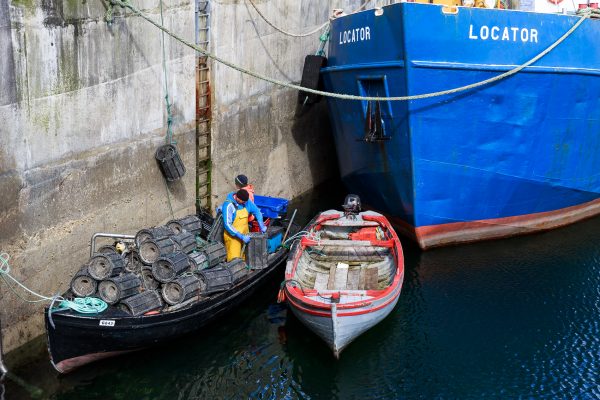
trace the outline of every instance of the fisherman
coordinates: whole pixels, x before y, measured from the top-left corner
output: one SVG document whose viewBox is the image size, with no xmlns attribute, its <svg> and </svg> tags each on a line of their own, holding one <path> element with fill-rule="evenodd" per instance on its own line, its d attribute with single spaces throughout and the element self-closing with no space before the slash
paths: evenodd
<svg viewBox="0 0 600 400">
<path fill-rule="evenodd" d="M 263 222 L 263 218 L 259 209 L 249 198 L 249 193 L 244 189 L 240 189 L 236 192 L 229 193 L 222 207 L 224 226 L 224 243 L 227 254 L 227 262 L 235 258 L 243 258 L 242 251 L 242 241 L 245 245 L 250 241 L 248 217 L 250 214 L 254 215 L 262 233 L 266 232 L 266 227 Z"/>
<path fill-rule="evenodd" d="M 241 174 L 236 176 L 235 181 L 235 185 L 237 190 L 243 189 L 247 191 L 249 195 L 249 199 L 253 202 L 254 202 L 254 195 L 255 191 L 253 185 L 248 183 L 248 179 L 246 175 Z"/>
<path fill-rule="evenodd" d="M 237 190 L 243 189 L 247 191 L 249 195 L 249 199 L 253 202 L 254 202 L 254 187 L 253 185 L 248 183 L 248 179 L 246 175 L 241 174 L 236 176 L 235 181 L 235 185 Z M 249 215 L 248 220 L 249 224 L 250 223 L 256 219 L 253 215 Z"/>
</svg>

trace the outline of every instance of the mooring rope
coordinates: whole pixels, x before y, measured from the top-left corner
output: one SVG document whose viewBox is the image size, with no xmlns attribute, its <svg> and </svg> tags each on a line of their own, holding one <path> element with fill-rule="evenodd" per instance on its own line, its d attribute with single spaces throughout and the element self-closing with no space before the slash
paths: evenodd
<svg viewBox="0 0 600 400">
<path fill-rule="evenodd" d="M 269 20 L 267 19 L 265 15 L 261 12 L 253 1 L 254 0 L 247 0 L 256 11 L 259 15 L 266 23 L 277 31 L 285 35 L 293 37 L 306 37 L 314 34 L 326 27 L 330 24 L 329 20 L 322 24 L 316 28 L 308 32 L 299 34 L 286 31 L 278 27 Z M 355 13 L 359 11 L 365 7 L 371 0 L 365 0 L 363 4 L 350 13 Z"/>
<path fill-rule="evenodd" d="M 61 296 L 57 295 L 50 297 L 42 295 L 28 288 L 10 274 L 10 267 L 9 263 L 10 257 L 8 253 L 0 252 L 0 276 L 13 293 L 24 302 L 31 303 L 36 303 L 46 301 L 51 301 L 49 316 L 51 319 L 51 312 L 63 310 L 69 308 L 81 313 L 98 313 L 103 311 L 109 306 L 103 300 L 91 297 L 77 298 L 70 300 L 65 299 Z M 39 299 L 32 300 L 22 297 L 9 282 L 9 279 L 25 291 Z M 60 301 L 58 308 L 53 308 L 55 301 Z"/>
<path fill-rule="evenodd" d="M 165 28 L 147 16 L 134 6 L 127 0 L 110 0 L 113 5 L 117 5 L 129 9 L 135 14 L 139 16 L 155 26 L 183 44 L 214 60 L 240 72 L 279 86 L 285 87 L 322 96 L 340 99 L 351 100 L 382 101 L 405 101 L 423 99 L 452 94 L 476 88 L 482 86 L 504 79 L 517 73 L 539 60 L 555 48 L 574 32 L 584 21 L 594 15 L 600 15 L 590 9 L 585 9 L 578 13 L 581 17 L 573 26 L 554 43 L 537 55 L 525 63 L 511 70 L 491 78 L 475 83 L 452 89 L 430 93 L 417 95 L 388 97 L 368 96 L 360 96 L 328 92 L 302 87 L 302 86 L 274 79 L 236 65 L 221 58 L 197 46 Z"/>
</svg>

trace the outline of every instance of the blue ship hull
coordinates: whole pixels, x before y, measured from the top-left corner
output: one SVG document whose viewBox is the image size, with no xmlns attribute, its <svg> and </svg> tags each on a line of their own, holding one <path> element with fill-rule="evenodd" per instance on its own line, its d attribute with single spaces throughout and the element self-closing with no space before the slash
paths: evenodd
<svg viewBox="0 0 600 400">
<path fill-rule="evenodd" d="M 586 20 L 561 44 L 534 64 L 505 79 L 463 92 L 420 100 L 379 102 L 384 132 L 377 141 L 365 142 L 365 122 L 373 107 L 367 101 L 328 99 L 342 179 L 351 191 L 360 195 L 364 203 L 389 216 L 406 233 L 414 237 L 422 248 L 516 235 L 554 228 L 600 213 L 600 57 L 600 20 Z M 579 20 L 574 16 L 458 7 L 453 14 L 438 5 L 403 3 L 384 7 L 379 17 L 373 9 L 333 20 L 327 66 L 321 70 L 326 90 L 338 93 L 386 97 L 424 94 L 455 88 L 485 80 L 524 64 L 556 41 Z"/>
</svg>

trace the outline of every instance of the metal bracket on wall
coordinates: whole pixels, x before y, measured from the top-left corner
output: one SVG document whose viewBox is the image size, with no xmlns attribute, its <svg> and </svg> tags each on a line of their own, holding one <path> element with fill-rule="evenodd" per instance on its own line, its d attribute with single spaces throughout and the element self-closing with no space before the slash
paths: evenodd
<svg viewBox="0 0 600 400">
<path fill-rule="evenodd" d="M 211 212 L 212 205 L 211 200 L 211 108 L 210 73 L 208 59 L 209 58 L 197 52 L 196 73 L 196 208 L 198 213 L 203 209 Z M 196 44 L 205 50 L 209 50 L 210 36 L 210 0 L 196 0 L 195 17 L 196 15 Z"/>
</svg>

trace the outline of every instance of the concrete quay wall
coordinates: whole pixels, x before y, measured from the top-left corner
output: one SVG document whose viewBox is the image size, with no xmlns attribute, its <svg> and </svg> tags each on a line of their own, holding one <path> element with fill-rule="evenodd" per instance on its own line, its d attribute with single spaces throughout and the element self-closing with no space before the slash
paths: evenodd
<svg viewBox="0 0 600 400">
<path fill-rule="evenodd" d="M 157 147 L 165 143 L 167 121 L 160 31 L 131 12 L 115 7 L 110 24 L 105 21 L 108 2 L 84 0 L 0 0 L 0 151 L 0 251 L 10 255 L 11 274 L 37 292 L 50 297 L 67 289 L 72 274 L 89 258 L 89 240 L 94 231 L 133 234 L 138 230 L 195 212 L 196 53 L 171 38 L 165 38 L 169 96 L 172 103 L 174 137 L 188 173 L 180 180 L 166 185 L 153 156 Z M 242 172 L 249 176 L 258 193 L 291 198 L 338 174 L 325 103 L 306 108 L 297 107 L 297 92 L 260 81 L 211 61 L 212 125 L 212 202 L 216 207 L 231 188 L 234 175 Z M 300 39 L 283 35 L 267 25 L 246 0 L 211 0 L 210 50 L 223 58 L 271 77 L 287 81 L 300 82 L 304 56 L 317 50 L 318 34 Z M 326 21 L 332 8 L 355 9 L 361 1 L 253 1 L 275 24 L 293 32 L 305 32 Z M 43 333 L 42 304 L 23 303 L 0 281 L 0 317 L 5 351 L 11 351 Z M 163 0 L 165 26 L 192 42 L 195 35 L 195 0 Z M 139 0 L 132 3 L 156 21 L 160 21 L 160 0 Z"/>
</svg>

